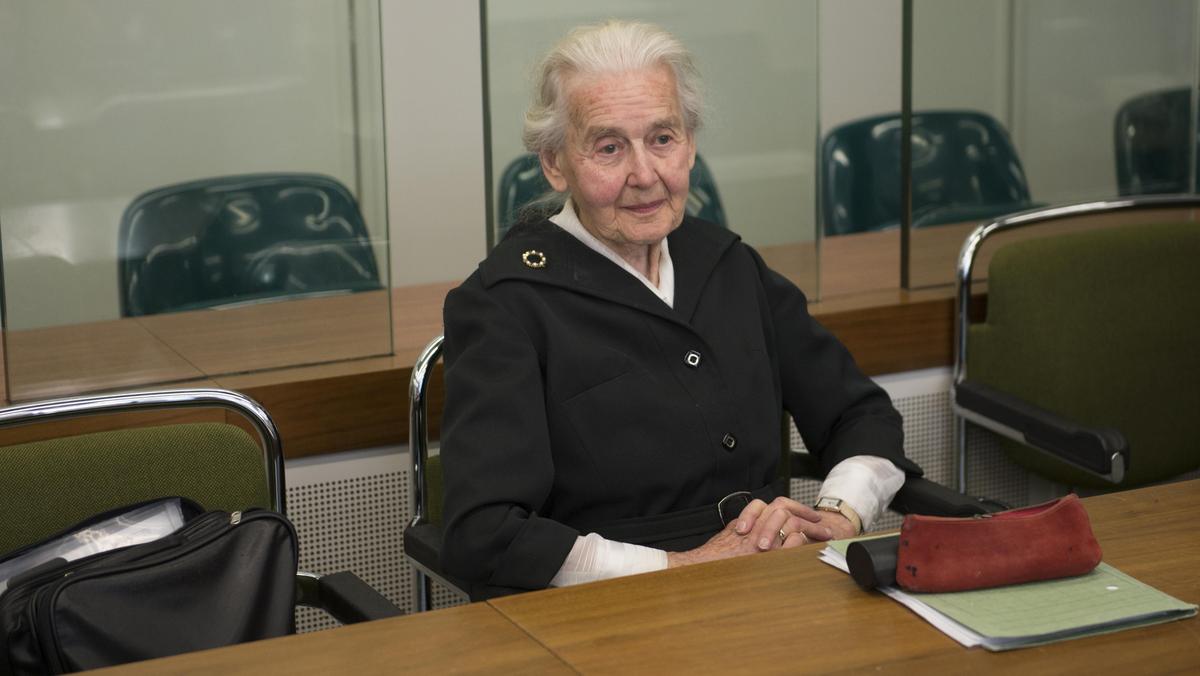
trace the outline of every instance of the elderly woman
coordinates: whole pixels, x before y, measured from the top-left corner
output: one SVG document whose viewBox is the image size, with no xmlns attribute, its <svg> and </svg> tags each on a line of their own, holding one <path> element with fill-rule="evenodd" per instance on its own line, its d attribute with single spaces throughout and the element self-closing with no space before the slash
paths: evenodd
<svg viewBox="0 0 1200 676">
<path fill-rule="evenodd" d="M 442 441 L 446 520 L 443 562 L 448 572 L 470 582 L 473 598 L 642 572 L 854 535 L 875 519 L 916 466 L 903 457 L 901 421 L 885 393 L 862 375 L 843 346 L 809 316 L 802 291 L 766 267 L 758 254 L 730 231 L 684 214 L 702 104 L 697 72 L 686 49 L 671 35 L 653 26 L 615 21 L 571 31 L 545 58 L 525 124 L 524 142 L 535 153 L 552 188 L 567 197 L 560 212 L 547 220 L 519 225 L 445 302 L 446 401 Z M 782 411 L 790 412 L 808 447 L 828 472 L 816 509 L 775 495 Z"/>
</svg>

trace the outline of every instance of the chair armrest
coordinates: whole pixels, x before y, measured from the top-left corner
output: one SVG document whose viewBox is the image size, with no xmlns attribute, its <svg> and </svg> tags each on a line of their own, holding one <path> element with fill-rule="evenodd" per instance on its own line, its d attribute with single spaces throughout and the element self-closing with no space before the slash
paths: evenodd
<svg viewBox="0 0 1200 676">
<path fill-rule="evenodd" d="M 972 421 L 1005 436 L 1034 447 L 1050 455 L 1115 483 L 1121 482 L 1129 460 L 1128 442 L 1119 431 L 1111 428 L 1088 427 L 1015 396 L 978 383 L 966 381 L 955 384 L 954 405 L 957 412 Z"/>
<path fill-rule="evenodd" d="M 328 575 L 320 576 L 301 572 L 297 576 L 297 604 L 323 609 L 344 625 L 402 615 L 402 611 L 390 601 L 351 572 L 345 571 Z"/>
<path fill-rule="evenodd" d="M 919 476 L 909 476 L 900 490 L 893 499 L 888 508 L 901 514 L 916 514 L 955 517 L 964 517 L 1006 510 L 1008 506 L 998 501 L 963 494 L 947 487 Z"/>
<path fill-rule="evenodd" d="M 908 476 L 903 486 L 893 499 L 888 508 L 902 514 L 910 513 L 943 516 L 967 516 L 1005 510 L 1010 508 L 1002 502 L 962 494 L 950 488 L 918 476 Z M 819 479 L 821 475 L 818 461 L 812 454 L 793 452 L 790 457 L 791 477 L 796 478 L 808 478 Z"/>
<path fill-rule="evenodd" d="M 422 571 L 462 598 L 469 598 L 470 585 L 464 581 L 445 573 L 441 568 L 440 555 L 442 544 L 442 530 L 440 526 L 425 521 L 408 525 L 403 534 L 405 556 Z"/>
</svg>

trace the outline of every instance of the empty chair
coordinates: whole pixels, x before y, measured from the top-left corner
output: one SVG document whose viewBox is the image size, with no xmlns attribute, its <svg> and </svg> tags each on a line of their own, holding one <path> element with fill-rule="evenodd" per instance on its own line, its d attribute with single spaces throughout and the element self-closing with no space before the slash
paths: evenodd
<svg viewBox="0 0 1200 676">
<path fill-rule="evenodd" d="M 1128 101 L 1119 108 L 1114 120 L 1114 138 L 1118 191 L 1122 195 L 1184 193 L 1193 192 L 1190 171 L 1197 166 L 1195 139 L 1189 140 L 1197 114 L 1192 108 L 1192 94 L 1189 88 L 1178 88 L 1143 94 Z"/>
<path fill-rule="evenodd" d="M 960 256 L 954 398 L 961 487 L 965 488 L 967 477 L 966 420 L 1000 433 L 1009 458 L 1034 473 L 1069 487 L 1127 488 L 1163 480 L 1200 467 L 1200 380 L 1200 278 L 1195 269 L 1200 256 L 1200 224 L 1191 221 L 1163 222 L 1161 216 L 1148 216 L 1131 225 L 1055 235 L 1056 225 L 1090 215 L 1111 219 L 1117 214 L 1172 207 L 1196 209 L 1200 197 L 1160 197 L 1044 209 L 1001 219 L 980 227 L 968 239 Z M 989 267 L 986 318 L 969 317 L 971 271 L 982 242 L 998 232 L 1035 228 L 1047 236 L 1007 243 L 997 249 Z"/>
<path fill-rule="evenodd" d="M 500 177 L 497 217 L 498 227 L 496 241 L 502 240 L 512 226 L 523 219 L 522 208 L 553 190 L 542 173 L 539 158 L 533 154 L 524 154 L 509 163 Z M 689 175 L 689 196 L 685 207 L 688 214 L 727 227 L 725 212 L 711 172 L 698 152 L 695 163 Z"/>
<path fill-rule="evenodd" d="M 157 188 L 136 198 L 124 212 L 119 233 L 119 284 L 122 316 L 138 316 L 301 295 L 315 295 L 383 288 L 369 235 L 355 199 L 342 184 L 329 177 L 312 174 L 255 174 L 211 178 Z"/>
<path fill-rule="evenodd" d="M 0 554 L 36 543 L 91 516 L 144 501 L 176 496 L 191 499 L 207 510 L 240 511 L 254 506 L 284 513 L 285 492 L 281 442 L 277 428 L 262 407 L 244 395 L 226 390 L 188 389 L 99 395 L 37 402 L 0 409 L 0 429 L 6 433 L 6 445 L 0 447 L 0 513 L 6 515 L 0 525 Z M 294 582 L 297 604 L 322 608 L 342 622 L 349 623 L 401 614 L 396 607 L 352 574 L 343 572 L 325 576 L 300 572 Z M 191 419 L 181 415 L 181 409 L 202 410 Z M 244 618 L 230 617 L 234 628 Z M 140 418 L 119 417 L 134 413 Z M 254 438 L 241 426 L 254 431 Z"/>
<path fill-rule="evenodd" d="M 983 113 L 971 111 L 927 111 L 912 114 L 912 222 L 914 227 L 985 219 L 1033 207 L 1024 171 L 1006 130 L 995 119 Z M 882 230 L 900 226 L 902 205 L 900 151 L 901 115 L 889 113 L 840 125 L 827 134 L 822 147 L 822 204 L 825 235 L 835 235 Z"/>
</svg>

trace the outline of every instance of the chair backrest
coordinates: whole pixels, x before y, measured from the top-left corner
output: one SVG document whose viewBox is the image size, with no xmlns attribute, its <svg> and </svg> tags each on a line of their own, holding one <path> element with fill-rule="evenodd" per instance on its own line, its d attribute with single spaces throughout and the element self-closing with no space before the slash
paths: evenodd
<svg viewBox="0 0 1200 676">
<path fill-rule="evenodd" d="M 1030 195 L 1023 169 L 1006 130 L 994 118 L 976 111 L 925 111 L 912 114 L 912 206 L 914 227 L 985 219 L 1031 207 Z M 827 134 L 822 146 L 822 207 L 825 235 L 834 235 L 882 230 L 899 226 L 901 217 L 900 114 L 885 114 L 840 125 Z"/>
<path fill-rule="evenodd" d="M 379 289 L 381 282 L 370 237 L 355 199 L 340 182 L 322 175 L 282 173 L 217 177 L 162 187 L 140 195 L 125 209 L 119 229 L 119 284 L 122 316 L 138 316 L 290 296 Z"/>
<path fill-rule="evenodd" d="M 1116 429 L 1128 440 L 1129 460 L 1123 479 L 1114 484 L 1016 442 L 1003 441 L 1012 460 L 1038 474 L 1067 485 L 1106 488 L 1136 486 L 1173 477 L 1200 466 L 1200 379 L 1200 278 L 1195 269 L 1200 256 L 1200 223 L 1147 221 L 1143 224 L 1051 235 L 1004 244 L 996 251 L 989 267 L 987 314 L 984 322 L 969 323 L 968 304 L 960 287 L 958 377 L 1014 396 L 1088 427 Z M 1033 211 L 1015 225 L 1036 225 L 1052 233 L 1057 218 L 1108 213 L 1119 207 L 1088 205 L 1047 210 L 1044 221 Z M 964 256 L 986 236 L 980 228 L 964 248 Z M 1146 203 L 1145 208 L 1171 206 L 1162 198 Z M 1124 201 L 1119 208 L 1131 209 L 1134 205 Z M 1191 199 L 1191 207 L 1200 206 L 1200 199 Z"/>
<path fill-rule="evenodd" d="M 508 164 L 500 178 L 497 215 L 498 222 L 497 241 L 501 241 L 512 227 L 522 219 L 521 209 L 553 190 L 542 173 L 539 158 L 533 154 L 523 154 Z M 685 209 L 688 214 L 728 228 L 726 217 L 713 175 L 701 155 L 697 153 L 694 165 L 689 175 L 689 193 Z"/>
<path fill-rule="evenodd" d="M 1190 88 L 1178 88 L 1144 94 L 1127 101 L 1119 108 L 1114 119 L 1114 142 L 1118 190 L 1121 195 L 1182 193 L 1192 192 L 1189 167 L 1200 167 L 1200 156 L 1195 151 L 1195 143 L 1189 143 L 1189 136 L 1193 133 L 1191 125 L 1200 117 L 1192 108 Z"/>
<path fill-rule="evenodd" d="M 236 392 L 198 389 L 106 395 L 39 402 L 0 409 L 0 429 L 38 424 L 32 437 L 38 440 L 0 447 L 0 553 L 35 542 L 95 514 L 145 500 L 176 495 L 191 498 L 207 509 L 239 510 L 255 506 L 284 511 L 284 490 L 280 439 L 272 420 L 256 402 Z M 236 424 L 220 422 L 192 422 L 108 430 L 53 438 L 54 426 L 75 418 L 143 411 L 209 407 L 239 413 L 259 435 L 258 443 Z"/>
</svg>

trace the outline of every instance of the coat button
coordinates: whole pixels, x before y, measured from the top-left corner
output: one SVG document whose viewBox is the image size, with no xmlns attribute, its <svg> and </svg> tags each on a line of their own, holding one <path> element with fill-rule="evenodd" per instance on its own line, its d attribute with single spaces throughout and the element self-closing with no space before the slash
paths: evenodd
<svg viewBox="0 0 1200 676">
<path fill-rule="evenodd" d="M 701 357 L 700 353 L 694 350 L 688 350 L 685 355 L 685 361 L 686 365 L 692 368 L 697 368 L 701 362 Z"/>
<path fill-rule="evenodd" d="M 737 441 L 735 437 L 731 434 L 726 433 L 721 441 L 722 445 L 728 450 L 732 450 L 735 448 Z"/>
</svg>

